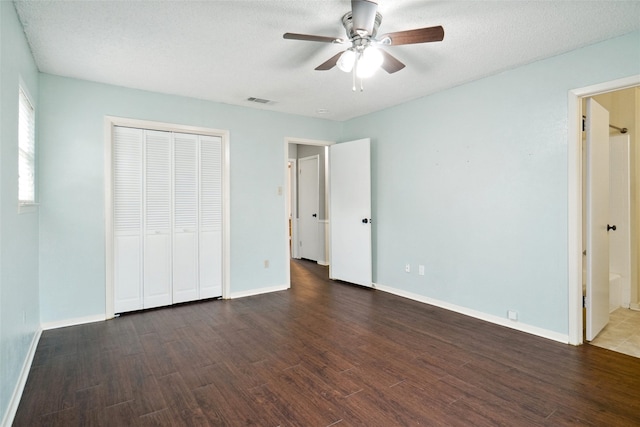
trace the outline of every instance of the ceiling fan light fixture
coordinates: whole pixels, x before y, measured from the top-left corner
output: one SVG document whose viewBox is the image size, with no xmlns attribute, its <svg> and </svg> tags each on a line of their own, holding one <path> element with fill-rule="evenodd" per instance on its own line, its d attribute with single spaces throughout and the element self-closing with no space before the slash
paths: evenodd
<svg viewBox="0 0 640 427">
<path fill-rule="evenodd" d="M 444 37 L 444 30 L 442 26 L 435 26 L 399 31 L 383 34 L 378 39 L 378 30 L 382 21 L 382 16 L 378 10 L 378 0 L 351 0 L 351 10 L 342 16 L 342 23 L 347 35 L 344 39 L 333 37 L 293 33 L 284 33 L 283 38 L 289 39 L 327 43 L 351 44 L 347 50 L 336 53 L 330 58 L 315 68 L 315 70 L 324 71 L 337 67 L 344 72 L 351 73 L 353 82 L 352 89 L 356 91 L 356 81 L 360 79 L 360 90 L 363 91 L 363 80 L 373 75 L 378 68 L 383 68 L 386 73 L 390 74 L 395 73 L 405 68 L 404 64 L 385 50 L 376 47 L 387 47 L 411 44 L 416 44 L 442 41 Z"/>
<path fill-rule="evenodd" d="M 342 71 L 347 72 L 351 72 L 355 64 L 356 58 L 356 54 L 354 50 L 350 48 L 343 53 L 338 60 L 336 66 Z"/>
<path fill-rule="evenodd" d="M 366 78 L 372 76 L 375 72 L 382 64 L 384 60 L 382 53 L 376 48 L 372 46 L 367 46 L 364 50 L 358 59 L 356 67 L 356 71 L 357 77 L 362 78 Z"/>
</svg>

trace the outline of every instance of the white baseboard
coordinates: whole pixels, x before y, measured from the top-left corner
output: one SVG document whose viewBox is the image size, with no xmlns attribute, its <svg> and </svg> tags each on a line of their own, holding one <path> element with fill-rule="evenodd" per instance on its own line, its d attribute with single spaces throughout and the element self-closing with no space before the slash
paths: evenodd
<svg viewBox="0 0 640 427">
<path fill-rule="evenodd" d="M 42 330 L 47 330 L 60 328 L 96 322 L 101 321 L 107 320 L 104 314 L 88 316 L 80 318 L 68 319 L 58 321 L 42 323 Z"/>
<path fill-rule="evenodd" d="M 278 285 L 280 286 L 267 287 L 232 293 L 229 298 L 230 299 L 240 298 L 257 295 L 267 293 L 280 291 L 289 289 L 291 287 L 287 285 Z"/>
<path fill-rule="evenodd" d="M 42 331 L 42 329 L 38 329 L 34 335 L 31 342 L 27 356 L 25 360 L 16 385 L 13 392 L 6 412 L 0 425 L 3 427 L 10 427 L 14 420 L 29 374 Z"/>
<path fill-rule="evenodd" d="M 511 320 L 471 309 L 431 298 L 421 295 L 374 283 L 373 288 L 406 298 L 438 307 L 452 311 L 488 322 L 506 327 L 562 343 L 569 343 L 569 339 L 568 334 L 564 334 Z"/>
<path fill-rule="evenodd" d="M 640 303 L 631 303 L 629 307 L 631 310 L 640 311 Z"/>
<path fill-rule="evenodd" d="M 328 261 L 320 260 L 319 261 L 318 259 L 317 264 L 324 266 L 329 266 L 329 265 Z"/>
</svg>

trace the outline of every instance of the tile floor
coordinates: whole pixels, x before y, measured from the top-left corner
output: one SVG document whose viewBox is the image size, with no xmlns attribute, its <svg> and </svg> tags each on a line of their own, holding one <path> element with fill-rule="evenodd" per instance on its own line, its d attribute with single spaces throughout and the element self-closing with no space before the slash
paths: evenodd
<svg viewBox="0 0 640 427">
<path fill-rule="evenodd" d="M 610 321 L 591 343 L 591 344 L 618 352 L 623 353 L 640 358 L 640 311 L 636 311 L 623 308 L 619 308 L 610 314 Z"/>
</svg>

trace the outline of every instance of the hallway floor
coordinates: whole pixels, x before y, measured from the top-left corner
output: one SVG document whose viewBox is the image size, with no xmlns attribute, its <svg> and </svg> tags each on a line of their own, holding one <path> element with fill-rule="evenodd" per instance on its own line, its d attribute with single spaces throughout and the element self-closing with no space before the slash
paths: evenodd
<svg viewBox="0 0 640 427">
<path fill-rule="evenodd" d="M 598 336 L 590 343 L 597 346 L 640 358 L 640 311 L 636 311 L 624 308 L 619 308 L 610 314 L 610 321 Z"/>
</svg>

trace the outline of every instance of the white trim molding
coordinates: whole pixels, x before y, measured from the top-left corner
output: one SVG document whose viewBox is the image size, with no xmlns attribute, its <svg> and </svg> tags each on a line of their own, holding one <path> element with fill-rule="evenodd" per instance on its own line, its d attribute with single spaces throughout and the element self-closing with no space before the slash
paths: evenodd
<svg viewBox="0 0 640 427">
<path fill-rule="evenodd" d="M 581 127 L 582 119 L 582 98 L 633 87 L 640 85 L 640 75 L 635 75 L 624 78 L 568 91 L 567 117 L 568 199 L 568 328 L 569 344 L 578 345 L 583 344 L 582 295 L 582 252 L 583 248 L 582 233 L 582 213 L 583 209 L 582 190 L 582 156 L 581 151 L 582 131 Z"/>
<path fill-rule="evenodd" d="M 3 427 L 10 427 L 13 422 L 25 387 L 35 354 L 42 332 L 42 328 L 39 328 L 34 334 L 27 355 L 25 359 L 17 382 L 10 399 L 9 404 L 0 425 Z"/>
<path fill-rule="evenodd" d="M 448 310 L 491 323 L 495 324 L 555 341 L 563 343 L 568 343 L 568 335 L 530 325 L 489 314 L 435 299 L 380 284 L 374 283 L 372 288 L 385 292 Z"/>
<path fill-rule="evenodd" d="M 229 298 L 230 299 L 242 298 L 252 296 L 263 294 L 280 291 L 288 290 L 290 287 L 290 285 L 278 285 L 280 286 L 265 287 L 263 288 L 253 289 L 246 291 L 235 292 L 230 295 Z"/>
<path fill-rule="evenodd" d="M 96 314 L 98 315 L 87 316 L 79 318 L 67 319 L 51 322 L 42 323 L 41 326 L 42 330 L 48 330 L 61 328 L 103 321 L 108 320 L 105 315 L 101 314 Z"/>
</svg>

